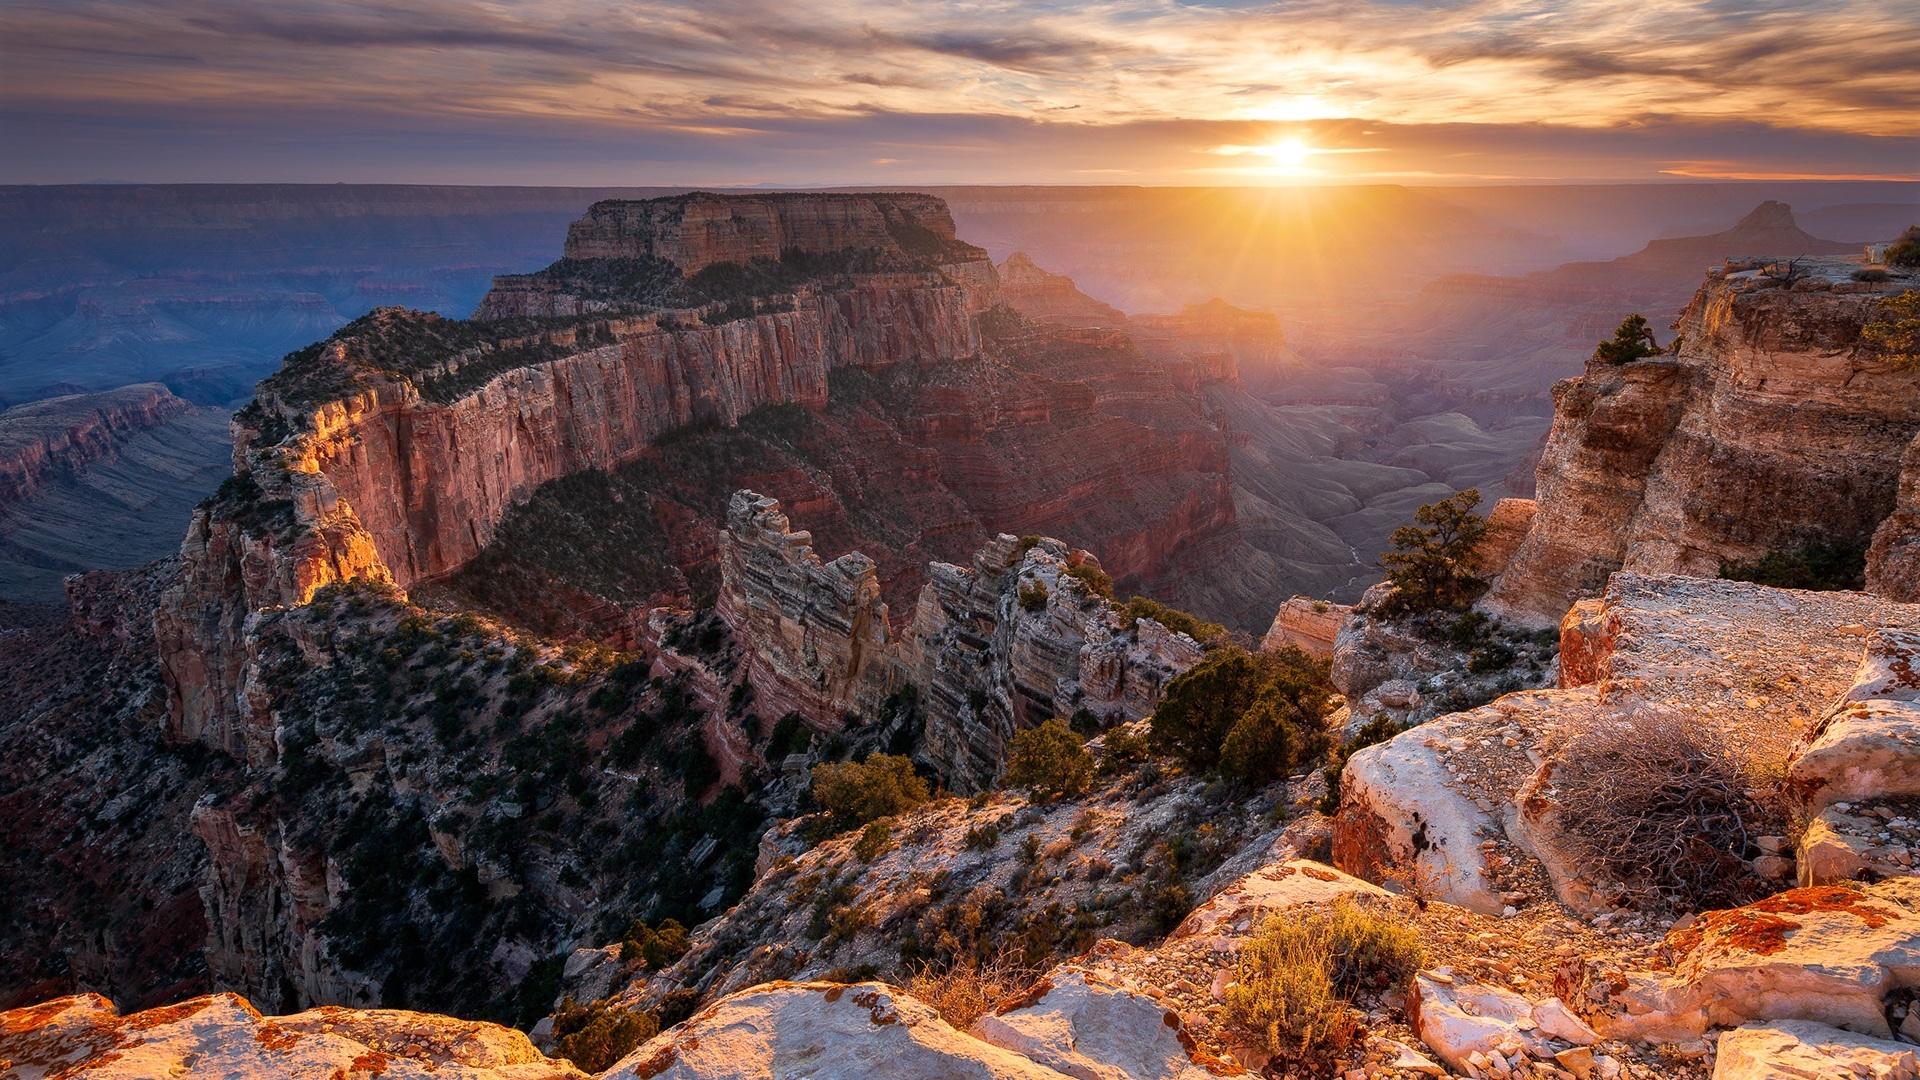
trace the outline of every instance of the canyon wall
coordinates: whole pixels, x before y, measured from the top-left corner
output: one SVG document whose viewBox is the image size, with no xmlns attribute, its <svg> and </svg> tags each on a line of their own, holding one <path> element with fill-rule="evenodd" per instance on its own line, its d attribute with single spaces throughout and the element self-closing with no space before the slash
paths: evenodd
<svg viewBox="0 0 1920 1080">
<path fill-rule="evenodd" d="M 1737 264 L 1711 275 L 1675 324 L 1679 337 L 1667 354 L 1620 365 L 1591 362 L 1585 374 L 1555 386 L 1556 417 L 1537 473 L 1538 511 L 1529 532 L 1483 603 L 1491 612 L 1542 628 L 1556 623 L 1575 599 L 1596 594 L 1614 570 L 1716 576 L 1722 564 L 1814 543 L 1865 546 L 1895 507 L 1903 454 L 1920 426 L 1920 373 L 1889 363 L 1860 346 L 1861 327 L 1874 318 L 1880 300 L 1911 287 L 1910 281 L 1854 282 L 1855 260 L 1814 261 L 1794 285 Z"/>
<path fill-rule="evenodd" d="M 157 426 L 192 411 L 194 405 L 170 393 L 162 383 L 141 383 L 102 393 L 51 398 L 13 407 L 0 413 L 0 506 L 26 500 L 61 474 L 112 456 L 118 444 L 129 434 Z"/>
<path fill-rule="evenodd" d="M 752 259 L 778 260 L 790 249 L 819 255 L 849 248 L 896 253 L 944 261 L 962 261 L 960 254 L 983 260 L 986 254 L 956 240 L 953 219 L 944 200 L 920 194 L 816 194 L 718 195 L 696 192 L 689 195 L 647 200 L 609 200 L 596 203 L 569 230 L 564 253 L 569 259 L 661 258 L 691 275 L 716 262 L 745 262 Z"/>
</svg>

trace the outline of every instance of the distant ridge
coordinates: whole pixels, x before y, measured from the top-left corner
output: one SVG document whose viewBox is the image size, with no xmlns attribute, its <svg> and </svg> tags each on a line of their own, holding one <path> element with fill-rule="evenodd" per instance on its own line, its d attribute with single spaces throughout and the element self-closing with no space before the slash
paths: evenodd
<svg viewBox="0 0 1920 1080">
<path fill-rule="evenodd" d="M 1607 262 L 1576 262 L 1528 276 L 1537 279 L 1576 278 L 1584 283 L 1611 284 L 1664 283 L 1669 280 L 1692 286 L 1706 267 L 1736 256 L 1774 256 L 1837 255 L 1857 251 L 1857 245 L 1821 239 L 1800 229 L 1788 204 L 1770 199 L 1759 204 L 1731 228 L 1717 233 L 1700 236 L 1654 239 L 1639 251 Z"/>
</svg>

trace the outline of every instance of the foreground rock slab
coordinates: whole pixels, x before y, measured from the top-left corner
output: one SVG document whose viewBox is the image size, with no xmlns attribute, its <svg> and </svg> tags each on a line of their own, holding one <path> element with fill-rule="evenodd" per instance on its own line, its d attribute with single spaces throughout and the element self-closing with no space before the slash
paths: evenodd
<svg viewBox="0 0 1920 1080">
<path fill-rule="evenodd" d="M 1875 1080 L 1913 1080 L 1920 1075 L 1913 1046 L 1864 1036 L 1816 1023 L 1792 1020 L 1744 1025 L 1720 1035 L 1714 1080 L 1823 1080 L 1830 1077 L 1871 1077 Z"/>
<path fill-rule="evenodd" d="M 1179 1015 L 1145 994 L 1113 984 L 1086 967 L 1060 967 L 1036 984 L 1026 996 L 977 1021 L 971 1031 L 974 1036 L 1079 1080 L 1205 1080 L 1211 1076 L 1244 1075 L 1243 1069 L 1198 1052 Z"/>
<path fill-rule="evenodd" d="M 1609 1038 L 1674 1041 L 1700 1037 L 1711 1027 L 1736 1025 L 1755 1020 L 1808 1020 L 1881 1038 L 1892 1038 L 1883 1004 L 1890 991 L 1920 986 L 1920 878 L 1900 878 L 1865 888 L 1851 883 L 1790 890 L 1745 907 L 1706 913 L 1687 928 L 1669 933 L 1666 944 L 1676 957 L 1672 972 L 1610 971 L 1603 965 L 1572 965 L 1562 973 L 1562 994 L 1577 1005 L 1592 1026 Z"/>
<path fill-rule="evenodd" d="M 311 1077 L 332 1080 L 379 1077 L 400 1080 L 585 1080 L 585 1075 L 566 1062 L 544 1058 L 522 1032 L 492 1024 L 396 1010 L 319 1009 L 283 1018 L 265 1018 L 237 994 L 217 994 L 122 1017 L 104 997 L 87 993 L 0 1014 L 0 1069 L 9 1080 L 153 1080 L 170 1077 L 205 1076 L 233 1080 L 273 1080 Z"/>
<path fill-rule="evenodd" d="M 802 1076 L 824 1080 L 1062 1080 L 1065 1074 L 955 1030 L 928 1005 L 877 981 L 850 985 L 816 982 L 766 984 L 723 998 L 688 1021 L 648 1041 L 601 1076 L 603 1080 L 768 1080 Z"/>
</svg>

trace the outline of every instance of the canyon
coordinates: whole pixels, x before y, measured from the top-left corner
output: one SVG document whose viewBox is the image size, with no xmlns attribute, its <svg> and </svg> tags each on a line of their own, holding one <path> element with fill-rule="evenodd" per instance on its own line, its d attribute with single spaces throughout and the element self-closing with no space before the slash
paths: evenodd
<svg viewBox="0 0 1920 1080">
<path fill-rule="evenodd" d="M 648 1010 L 667 1022 L 599 1076 L 770 1075 L 799 1063 L 937 1075 L 1191 1077 L 1264 1071 L 1275 1059 L 1229 1017 L 1228 992 L 1267 920 L 1358 908 L 1413 930 L 1427 951 L 1415 977 L 1354 995 L 1364 1026 L 1346 1061 L 1363 1075 L 1757 1077 L 1782 1060 L 1911 1066 L 1920 910 L 1912 886 L 1914 555 L 1920 507 L 1912 374 L 1863 343 L 1861 329 L 1913 280 L 1845 259 L 1727 261 L 1697 289 L 1672 350 L 1558 383 L 1532 497 L 1494 503 L 1480 614 L 1395 615 L 1389 586 L 1281 599 L 1309 523 L 1277 476 L 1328 497 L 1357 473 L 1290 475 L 1273 461 L 1338 459 L 1317 429 L 1257 397 L 1247 367 L 1298 362 L 1276 319 L 1220 302 L 1116 319 L 1066 277 L 962 243 L 945 205 L 924 195 L 700 195 L 595 204 L 547 270 L 500 277 L 472 321 L 383 307 L 290 357 L 232 422 L 232 478 L 196 509 L 178 555 L 139 569 L 69 578 L 67 618 L 9 625 L 0 805 L 25 826 L 0 867 L 26 915 L 8 923 L 0 1059 L 87 1076 L 210 1058 L 239 1069 L 580 1077 L 559 1054 L 575 1008 Z M 1639 901 L 1571 852 L 1584 824 L 1561 809 L 1591 733 L 1648 717 L 1709 714 L 1739 738 L 1809 825 L 1727 854 L 1724 898 L 1696 912 Z M 1228 781 L 1152 749 L 1162 696 L 1189 671 L 1253 646 L 1142 593 L 1321 656 L 1340 695 L 1321 746 L 1385 726 L 1384 738 L 1248 781 Z M 812 768 L 899 753 L 940 789 L 924 802 L 849 831 L 817 811 Z M 1722 567 L 1837 539 L 1858 550 L 1868 591 L 1809 592 L 1717 578 Z M 1005 785 L 1014 738 L 1057 716 L 1087 737 L 1088 786 L 1057 797 Z M 1361 462 L 1376 487 L 1348 511 L 1383 531 L 1453 484 L 1377 458 Z M 916 979 L 1004 953 L 1019 986 L 963 1021 Z M 1452 458 L 1462 476 L 1512 469 L 1505 451 Z M 671 919 L 690 928 L 680 954 L 646 958 Z"/>
</svg>

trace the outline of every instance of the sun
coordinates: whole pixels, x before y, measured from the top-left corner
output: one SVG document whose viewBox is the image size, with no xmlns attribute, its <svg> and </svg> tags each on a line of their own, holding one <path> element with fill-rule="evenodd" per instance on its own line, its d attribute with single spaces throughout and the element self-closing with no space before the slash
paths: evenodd
<svg viewBox="0 0 1920 1080">
<path fill-rule="evenodd" d="M 1290 137 L 1262 147 L 1258 147 L 1256 152 L 1271 159 L 1275 170 L 1285 172 L 1303 172 L 1306 161 L 1319 151 L 1298 138 Z"/>
</svg>

